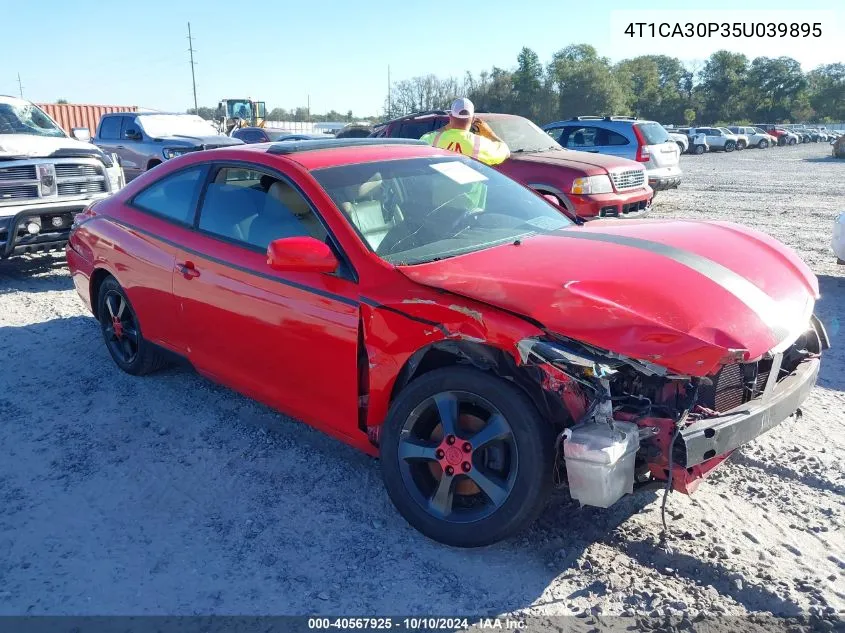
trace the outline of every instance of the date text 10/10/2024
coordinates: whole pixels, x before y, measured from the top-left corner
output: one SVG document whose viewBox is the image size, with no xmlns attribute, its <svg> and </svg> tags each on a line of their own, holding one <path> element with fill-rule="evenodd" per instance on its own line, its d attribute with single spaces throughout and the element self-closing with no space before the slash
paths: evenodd
<svg viewBox="0 0 845 633">
<path fill-rule="evenodd" d="M 337 618 L 327 617 L 308 618 L 308 629 L 325 630 L 335 629 L 372 631 L 381 630 L 433 631 L 441 630 L 450 631 L 467 630 L 471 627 L 475 629 L 510 630 L 522 630 L 525 625 L 523 621 L 513 618 L 483 618 L 479 619 L 434 617 L 409 617 L 401 618 L 379 617 L 341 617 Z"/>
</svg>

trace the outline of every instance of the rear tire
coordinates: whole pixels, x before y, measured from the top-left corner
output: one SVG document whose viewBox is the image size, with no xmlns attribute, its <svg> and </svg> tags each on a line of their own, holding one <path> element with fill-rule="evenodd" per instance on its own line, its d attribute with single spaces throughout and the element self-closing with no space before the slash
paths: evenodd
<svg viewBox="0 0 845 633">
<path fill-rule="evenodd" d="M 119 368 L 132 375 L 144 375 L 155 371 L 165 366 L 167 362 L 160 350 L 144 339 L 138 318 L 125 292 L 114 277 L 108 277 L 102 283 L 99 290 L 97 314 L 108 352 Z"/>
<path fill-rule="evenodd" d="M 738 141 L 736 147 L 737 151 L 742 150 L 746 148 L 746 143 L 743 141 Z"/>
<path fill-rule="evenodd" d="M 702 155 L 706 151 L 704 146 L 700 144 L 696 144 L 694 149 L 693 152 L 695 155 Z"/>
<path fill-rule="evenodd" d="M 788 140 L 788 145 L 796 145 L 797 143 L 797 139 L 793 138 L 792 138 Z"/>
<path fill-rule="evenodd" d="M 777 145 L 781 147 L 786 145 L 787 144 L 787 140 L 785 137 L 781 136 L 782 137 L 779 137 L 777 141 Z"/>
<path fill-rule="evenodd" d="M 732 152 L 736 149 L 736 145 L 734 141 L 727 141 L 724 147 L 724 151 L 727 152 Z"/>
<path fill-rule="evenodd" d="M 685 149 L 683 144 L 680 142 L 678 142 L 676 143 L 679 149 L 681 155 L 685 153 Z"/>
<path fill-rule="evenodd" d="M 435 541 L 458 547 L 480 547 L 502 540 L 520 531 L 535 519 L 544 507 L 551 489 L 554 439 L 551 425 L 541 418 L 533 403 L 512 383 L 478 370 L 461 367 L 447 367 L 431 371 L 410 383 L 395 399 L 382 429 L 380 444 L 381 469 L 388 495 L 399 512 L 416 529 Z"/>
</svg>

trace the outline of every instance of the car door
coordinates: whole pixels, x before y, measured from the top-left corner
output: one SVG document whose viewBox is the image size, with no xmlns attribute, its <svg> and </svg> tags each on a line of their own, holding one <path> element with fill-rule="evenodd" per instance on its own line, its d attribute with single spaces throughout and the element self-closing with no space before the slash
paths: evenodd
<svg viewBox="0 0 845 633">
<path fill-rule="evenodd" d="M 286 175 L 260 166 L 222 163 L 212 169 L 200 202 L 194 232 L 177 255 L 173 286 L 189 359 L 199 371 L 269 405 L 330 432 L 336 432 L 352 437 L 358 433 L 358 337 L 359 307 L 357 285 L 346 266 L 331 274 L 275 271 L 267 265 L 267 245 L 275 238 L 308 235 L 335 245 L 315 209 Z"/>
<path fill-rule="evenodd" d="M 94 143 L 105 152 L 108 154 L 117 153 L 120 158 L 120 155 L 117 150 L 120 140 L 121 116 L 103 116 L 100 122 L 95 136 Z"/>
<path fill-rule="evenodd" d="M 172 291 L 173 275 L 178 247 L 189 233 L 195 214 L 197 202 L 207 171 L 206 165 L 195 165 L 178 170 L 152 183 L 137 193 L 127 202 L 125 212 L 116 222 L 123 224 L 123 235 L 119 240 L 119 248 L 113 248 L 110 258 L 119 280 L 126 290 L 143 324 L 143 333 L 146 338 L 184 355 L 187 347 L 179 326 L 176 304 Z"/>
<path fill-rule="evenodd" d="M 135 115 L 122 115 L 121 120 L 120 140 L 117 146 L 117 152 L 121 159 L 126 174 L 127 182 L 147 170 L 148 159 L 144 152 L 143 132 Z"/>
</svg>

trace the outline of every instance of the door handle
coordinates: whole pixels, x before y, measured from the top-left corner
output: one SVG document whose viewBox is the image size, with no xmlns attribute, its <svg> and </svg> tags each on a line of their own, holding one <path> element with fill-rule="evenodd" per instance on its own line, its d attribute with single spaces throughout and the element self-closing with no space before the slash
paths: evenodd
<svg viewBox="0 0 845 633">
<path fill-rule="evenodd" d="M 192 261 L 187 261 L 183 263 L 178 263 L 176 267 L 183 276 L 187 279 L 195 278 L 199 276 L 200 272 L 196 268 Z"/>
</svg>

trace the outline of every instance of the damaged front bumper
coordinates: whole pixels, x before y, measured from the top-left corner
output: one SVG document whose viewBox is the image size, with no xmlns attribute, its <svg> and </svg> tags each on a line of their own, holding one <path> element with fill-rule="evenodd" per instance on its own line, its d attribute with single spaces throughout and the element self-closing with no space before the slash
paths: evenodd
<svg viewBox="0 0 845 633">
<path fill-rule="evenodd" d="M 820 358 L 810 358 L 801 363 L 794 373 L 767 387 L 762 396 L 714 418 L 700 420 L 682 429 L 677 437 L 672 459 L 679 465 L 688 468 L 699 465 L 717 456 L 730 452 L 775 427 L 794 413 L 805 400 L 816 383 L 820 367 Z M 771 381 L 778 371 L 771 371 Z"/>
</svg>

